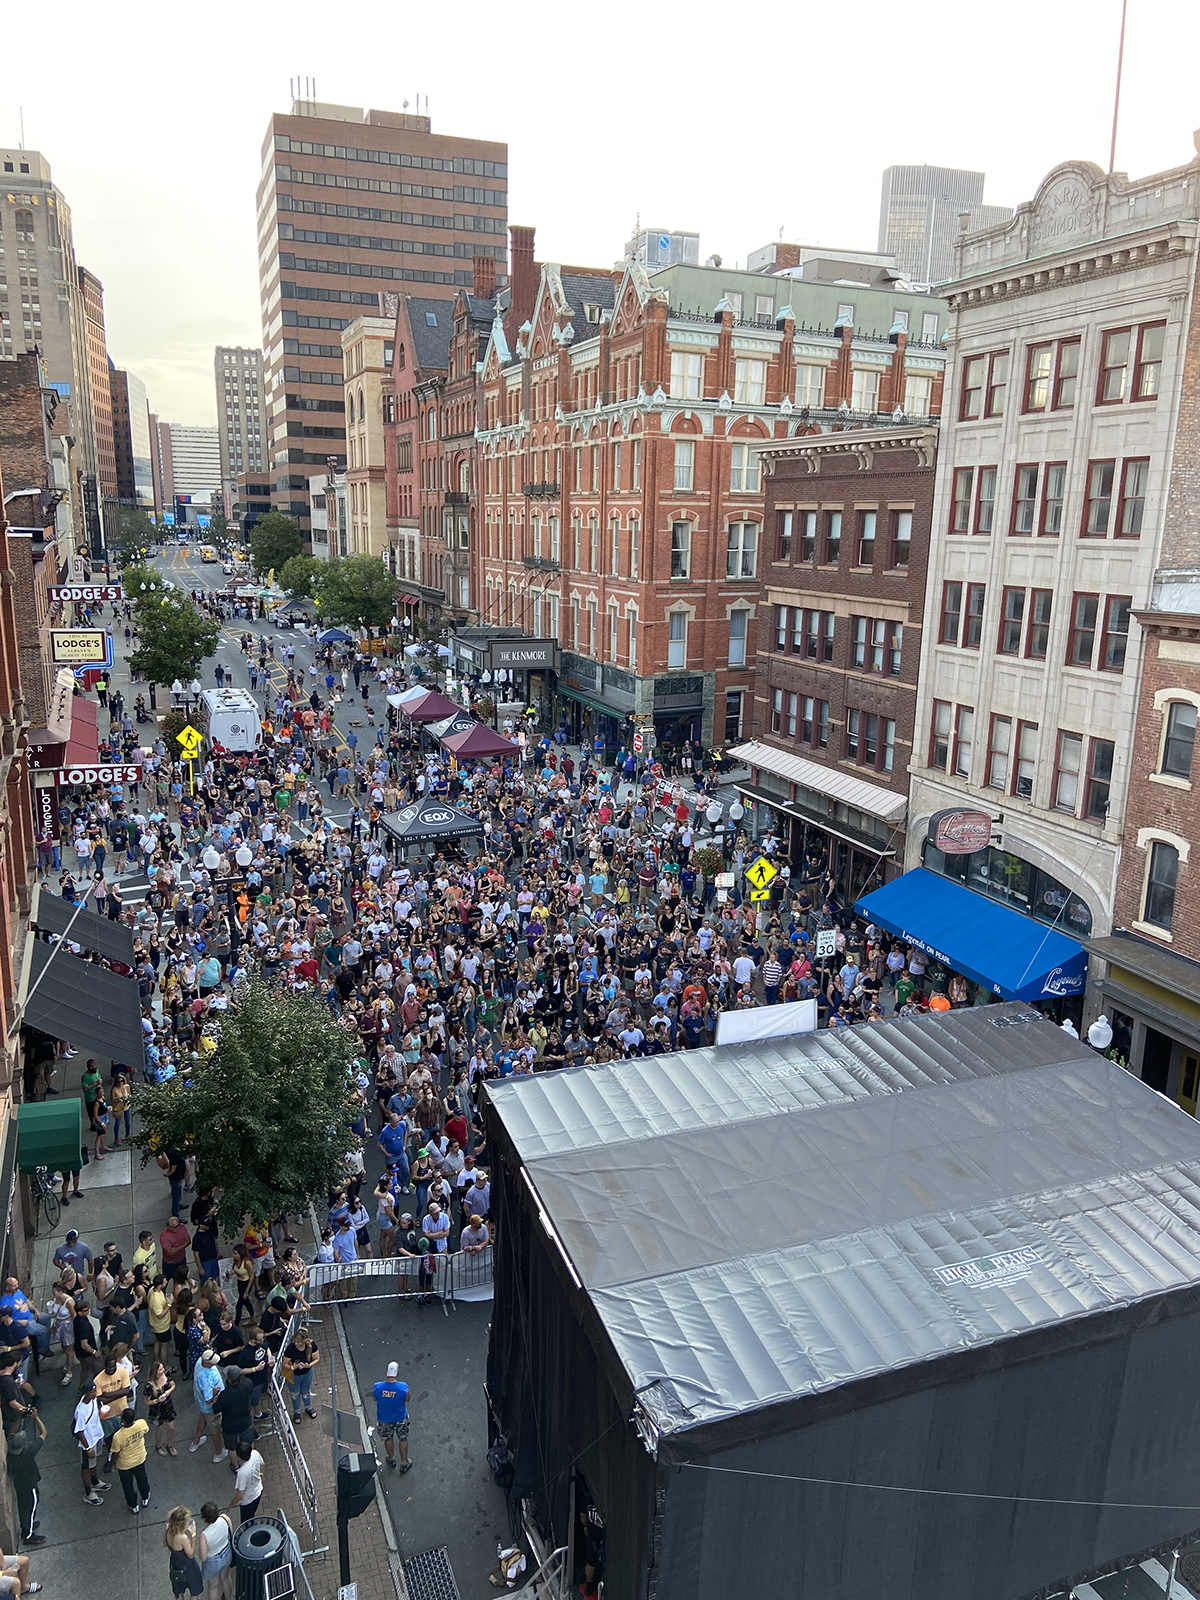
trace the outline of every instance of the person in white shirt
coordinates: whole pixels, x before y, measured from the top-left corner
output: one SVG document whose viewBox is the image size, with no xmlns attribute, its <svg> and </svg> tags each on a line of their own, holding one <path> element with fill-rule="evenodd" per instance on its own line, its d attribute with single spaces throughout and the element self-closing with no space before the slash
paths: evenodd
<svg viewBox="0 0 1200 1600">
<path fill-rule="evenodd" d="M 96 1451 L 104 1435 L 100 1404 L 94 1381 L 88 1381 L 74 1412 L 73 1429 L 81 1454 L 81 1475 L 85 1502 L 92 1505 L 104 1504 L 98 1491 L 107 1490 L 112 1485 L 100 1481 L 96 1468 Z"/>
<path fill-rule="evenodd" d="M 235 1479 L 235 1494 L 225 1509 L 231 1512 L 236 1506 L 239 1510 L 239 1519 L 242 1524 L 255 1516 L 262 1493 L 263 1457 L 248 1443 L 239 1443 L 234 1453 L 237 1464 Z"/>
</svg>

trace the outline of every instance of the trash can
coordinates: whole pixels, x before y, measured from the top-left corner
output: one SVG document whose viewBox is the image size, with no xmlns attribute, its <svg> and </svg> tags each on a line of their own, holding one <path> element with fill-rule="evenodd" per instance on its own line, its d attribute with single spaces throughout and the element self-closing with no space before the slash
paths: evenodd
<svg viewBox="0 0 1200 1600">
<path fill-rule="evenodd" d="M 236 1573 L 235 1600 L 262 1600 L 264 1590 L 263 1575 L 280 1567 L 288 1560 L 288 1541 L 286 1527 L 277 1519 L 268 1517 L 255 1517 L 239 1526 L 232 1535 L 233 1565 Z"/>
</svg>

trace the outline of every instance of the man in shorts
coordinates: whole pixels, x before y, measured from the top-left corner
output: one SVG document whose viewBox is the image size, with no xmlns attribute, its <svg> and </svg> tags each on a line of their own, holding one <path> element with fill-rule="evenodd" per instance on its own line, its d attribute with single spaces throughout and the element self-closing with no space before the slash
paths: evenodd
<svg viewBox="0 0 1200 1600">
<path fill-rule="evenodd" d="M 74 1410 L 73 1429 L 81 1454 L 81 1473 L 84 1501 L 91 1505 L 103 1504 L 99 1491 L 111 1488 L 109 1483 L 100 1481 L 97 1469 L 97 1448 L 104 1436 L 99 1397 L 95 1380 L 86 1382 L 80 1401 Z"/>
<path fill-rule="evenodd" d="M 23 1555 L 9 1556 L 0 1551 L 0 1596 L 17 1596 L 40 1593 L 44 1586 L 40 1583 L 32 1583 L 28 1581 L 29 1558 Z"/>
<path fill-rule="evenodd" d="M 407 1409 L 409 1392 L 409 1386 L 398 1379 L 398 1364 L 394 1361 L 388 1365 L 386 1378 L 373 1384 L 373 1394 L 377 1410 L 377 1432 L 384 1442 L 388 1467 L 395 1467 L 395 1444 L 399 1443 L 400 1473 L 406 1473 L 413 1464 L 408 1457 L 409 1418 Z"/>
</svg>

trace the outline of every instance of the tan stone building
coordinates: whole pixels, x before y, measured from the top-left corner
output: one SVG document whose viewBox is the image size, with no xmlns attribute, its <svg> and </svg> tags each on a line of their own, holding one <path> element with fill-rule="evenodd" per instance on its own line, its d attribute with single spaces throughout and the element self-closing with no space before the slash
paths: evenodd
<svg viewBox="0 0 1200 1600">
<path fill-rule="evenodd" d="M 342 332 L 346 434 L 346 479 L 349 517 L 345 550 L 331 550 L 330 554 L 370 554 L 385 558 L 388 552 L 386 506 L 384 421 L 391 421 L 390 408 L 393 403 L 392 376 L 395 317 L 367 316 L 354 319 Z"/>
</svg>

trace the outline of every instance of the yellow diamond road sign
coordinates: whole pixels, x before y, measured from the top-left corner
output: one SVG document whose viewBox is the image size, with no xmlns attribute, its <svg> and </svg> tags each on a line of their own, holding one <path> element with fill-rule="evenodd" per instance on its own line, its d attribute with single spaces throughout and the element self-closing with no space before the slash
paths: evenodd
<svg viewBox="0 0 1200 1600">
<path fill-rule="evenodd" d="M 192 726 L 188 724 L 177 737 L 177 741 L 181 746 L 185 755 L 190 758 L 197 752 L 202 741 L 202 734 Z"/>
<path fill-rule="evenodd" d="M 758 890 L 765 890 L 778 874 L 778 870 L 767 858 L 760 856 L 745 870 L 745 876 L 754 888 Z"/>
</svg>

